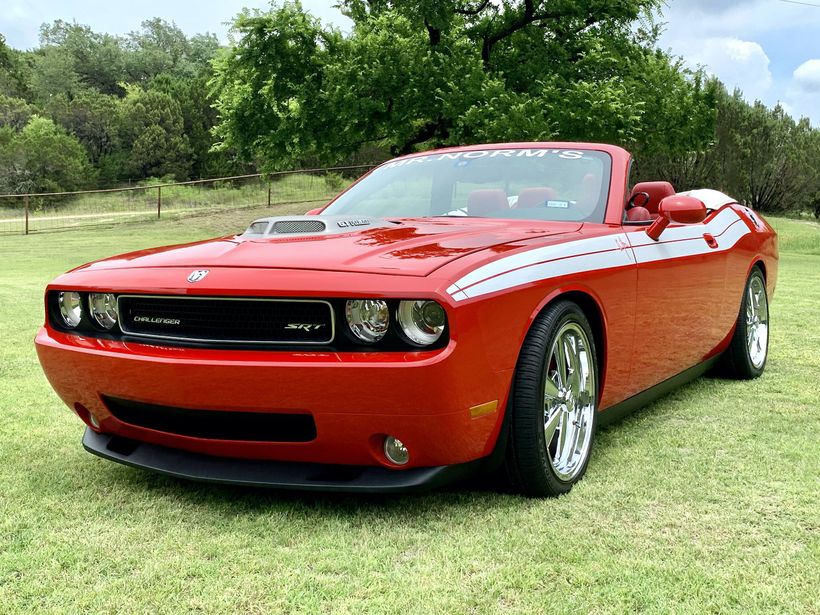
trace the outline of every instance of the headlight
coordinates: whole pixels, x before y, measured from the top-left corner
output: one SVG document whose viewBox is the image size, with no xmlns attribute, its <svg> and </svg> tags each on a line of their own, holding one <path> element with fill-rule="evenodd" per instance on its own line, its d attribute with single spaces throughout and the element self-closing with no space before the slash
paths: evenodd
<svg viewBox="0 0 820 615">
<path fill-rule="evenodd" d="M 81 297 L 78 292 L 70 291 L 66 291 L 58 293 L 58 302 L 61 315 L 66 326 L 70 328 L 76 328 L 80 323 L 82 316 L 82 308 Z"/>
<path fill-rule="evenodd" d="M 397 313 L 398 321 L 405 336 L 412 342 L 418 345 L 425 346 L 433 344 L 442 336 L 446 323 L 446 315 L 442 306 L 435 301 L 427 300 L 401 301 Z"/>
<path fill-rule="evenodd" d="M 95 321 L 102 327 L 106 329 L 112 329 L 117 323 L 116 297 L 110 293 L 91 293 L 89 296 L 89 304 L 91 313 Z"/>
<path fill-rule="evenodd" d="M 364 342 L 371 343 L 380 341 L 388 331 L 389 323 L 389 310 L 386 302 L 382 300 L 363 299 L 347 300 L 345 310 L 347 322 L 350 330 L 356 338 Z"/>
</svg>

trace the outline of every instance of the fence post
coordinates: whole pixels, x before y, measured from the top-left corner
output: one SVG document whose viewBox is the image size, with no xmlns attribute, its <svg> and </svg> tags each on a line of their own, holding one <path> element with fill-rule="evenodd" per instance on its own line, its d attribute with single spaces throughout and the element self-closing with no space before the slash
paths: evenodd
<svg viewBox="0 0 820 615">
<path fill-rule="evenodd" d="M 27 194 L 24 198 L 25 218 L 25 235 L 29 235 L 29 197 Z"/>
<path fill-rule="evenodd" d="M 267 191 L 267 207 L 270 208 L 271 206 L 271 184 L 272 183 L 268 182 Z"/>
<path fill-rule="evenodd" d="M 161 186 L 157 186 L 157 218 L 160 219 L 161 217 L 161 206 L 162 202 L 161 191 Z"/>
</svg>

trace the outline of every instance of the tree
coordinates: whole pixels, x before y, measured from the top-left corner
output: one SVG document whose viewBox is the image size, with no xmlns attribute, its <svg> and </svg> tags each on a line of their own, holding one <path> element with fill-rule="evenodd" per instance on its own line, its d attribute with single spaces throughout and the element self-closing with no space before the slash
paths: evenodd
<svg viewBox="0 0 820 615">
<path fill-rule="evenodd" d="M 655 0 L 587 0 L 570 4 L 548 0 L 462 1 L 452 0 L 346 0 L 341 4 L 355 26 L 347 37 L 306 14 L 298 2 L 287 2 L 267 13 L 244 11 L 235 20 L 236 43 L 217 58 L 212 83 L 221 117 L 215 131 L 221 147 L 230 147 L 268 169 L 287 166 L 309 159 L 330 163 L 347 156 L 366 144 L 381 143 L 397 155 L 422 147 L 481 141 L 560 138 L 609 141 L 627 145 L 640 144 L 661 126 L 673 124 L 685 112 L 709 113 L 707 97 L 700 96 L 695 78 L 667 55 L 654 51 L 651 32 L 633 27 L 636 18 L 659 5 Z M 697 120 L 684 142 L 701 144 L 704 121 Z M 687 131 L 693 124 L 685 121 L 678 133 Z"/>
<path fill-rule="evenodd" d="M 29 120 L 34 114 L 34 110 L 25 100 L 11 97 L 0 94 L 0 127 L 9 127 L 15 130 L 20 130 L 27 124 Z"/>
<path fill-rule="evenodd" d="M 14 133 L 8 128 L 3 129 L 0 141 L 3 145 L 0 149 L 5 153 L 0 160 L 0 184 L 5 191 L 14 192 L 55 192 L 76 190 L 86 187 L 93 178 L 93 172 L 83 148 L 76 138 L 68 134 L 49 119 L 35 115 L 19 133 Z"/>
<path fill-rule="evenodd" d="M 741 92 L 737 90 L 731 95 L 723 93 L 718 109 L 715 146 L 712 153 L 717 171 L 715 179 L 718 187 L 756 209 L 766 212 L 776 212 L 810 205 L 806 195 L 817 189 L 818 158 L 810 158 L 812 136 L 816 139 L 817 131 L 813 131 L 807 121 L 796 123 L 779 105 L 770 110 L 758 101 L 751 106 L 743 100 Z"/>
<path fill-rule="evenodd" d="M 40 29 L 40 50 L 57 49 L 71 59 L 71 69 L 77 76 L 78 81 L 85 87 L 92 88 L 102 93 L 121 95 L 123 91 L 119 84 L 122 79 L 124 64 L 124 53 L 119 38 L 106 34 L 94 33 L 89 26 L 56 20 L 50 24 L 43 24 Z"/>
<path fill-rule="evenodd" d="M 130 81 L 145 84 L 158 75 L 165 74 L 181 77 L 194 77 L 209 69 L 209 63 L 219 48 L 219 42 L 215 35 L 208 33 L 195 36 L 189 39 L 180 28 L 159 18 L 143 21 L 141 31 L 131 31 L 126 38 L 124 45 L 127 51 L 126 68 Z"/>
<path fill-rule="evenodd" d="M 6 44 L 4 35 L 0 34 L 0 70 L 10 70 L 12 66 L 12 58 L 11 51 Z"/>
<path fill-rule="evenodd" d="M 75 69 L 76 62 L 69 52 L 59 47 L 46 47 L 37 51 L 32 58 L 32 71 L 30 87 L 35 101 L 42 105 L 47 104 L 53 97 L 61 95 L 72 97 L 79 93 L 83 88 L 81 78 Z"/>
<path fill-rule="evenodd" d="M 190 149 L 191 174 L 195 176 L 209 176 L 213 174 L 231 174 L 234 170 L 233 166 L 226 167 L 218 154 L 211 151 L 213 141 L 211 130 L 217 119 L 217 115 L 208 87 L 209 73 L 204 72 L 196 77 L 178 77 L 166 74 L 160 75 L 150 82 L 149 89 L 161 92 L 173 98 L 179 104 L 183 125 L 183 133 L 187 138 Z"/>
<path fill-rule="evenodd" d="M 121 136 L 123 145 L 129 152 L 127 160 L 128 169 L 132 177 L 143 177 L 171 175 L 180 180 L 188 178 L 191 167 L 189 142 L 184 130 L 184 120 L 180 105 L 170 94 L 154 89 L 144 90 L 136 86 L 128 86 L 126 96 L 120 104 L 119 132 Z"/>
<path fill-rule="evenodd" d="M 49 116 L 77 138 L 85 148 L 91 163 L 96 165 L 105 156 L 113 153 L 119 147 L 119 139 L 117 121 L 117 97 L 103 94 L 93 89 L 82 89 L 73 98 L 61 93 L 53 96 L 44 106 Z"/>
</svg>

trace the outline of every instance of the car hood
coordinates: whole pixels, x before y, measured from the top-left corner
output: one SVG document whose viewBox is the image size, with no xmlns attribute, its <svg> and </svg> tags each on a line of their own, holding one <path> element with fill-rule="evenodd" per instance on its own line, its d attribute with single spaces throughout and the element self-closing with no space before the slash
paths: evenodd
<svg viewBox="0 0 820 615">
<path fill-rule="evenodd" d="M 161 267 L 189 267 L 193 269 L 215 267 L 275 268 L 378 273 L 415 276 L 425 276 L 455 259 L 486 249 L 505 250 L 505 244 L 528 239 L 578 231 L 582 223 L 483 219 L 479 218 L 387 220 L 382 226 L 338 234 L 318 236 L 254 236 L 241 235 L 182 245 L 133 252 L 86 265 L 83 269 L 111 269 Z"/>
</svg>

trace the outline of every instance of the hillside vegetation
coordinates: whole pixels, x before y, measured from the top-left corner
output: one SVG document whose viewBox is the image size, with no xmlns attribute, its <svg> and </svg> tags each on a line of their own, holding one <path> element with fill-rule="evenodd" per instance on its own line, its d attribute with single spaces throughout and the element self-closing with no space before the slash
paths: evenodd
<svg viewBox="0 0 820 615">
<path fill-rule="evenodd" d="M 703 73 L 687 69 L 681 60 L 657 49 L 663 6 L 662 0 L 510 0 L 502 3 L 477 0 L 341 0 L 340 7 L 354 24 L 346 34 L 319 22 L 297 2 L 274 2 L 270 10 L 243 10 L 233 21 L 231 42 L 223 47 L 212 33 L 189 35 L 158 18 L 125 36 L 114 36 L 62 21 L 42 24 L 39 47 L 25 52 L 7 47 L 0 36 L 0 193 L 57 191 L 140 182 L 153 177 L 183 179 L 377 160 L 435 146 L 495 141 L 550 140 L 604 141 L 623 145 L 636 154 L 635 179 L 670 179 L 680 190 L 708 185 L 720 189 L 763 212 L 820 212 L 820 133 L 806 120 L 794 120 L 781 108 L 749 103 Z"/>
</svg>

